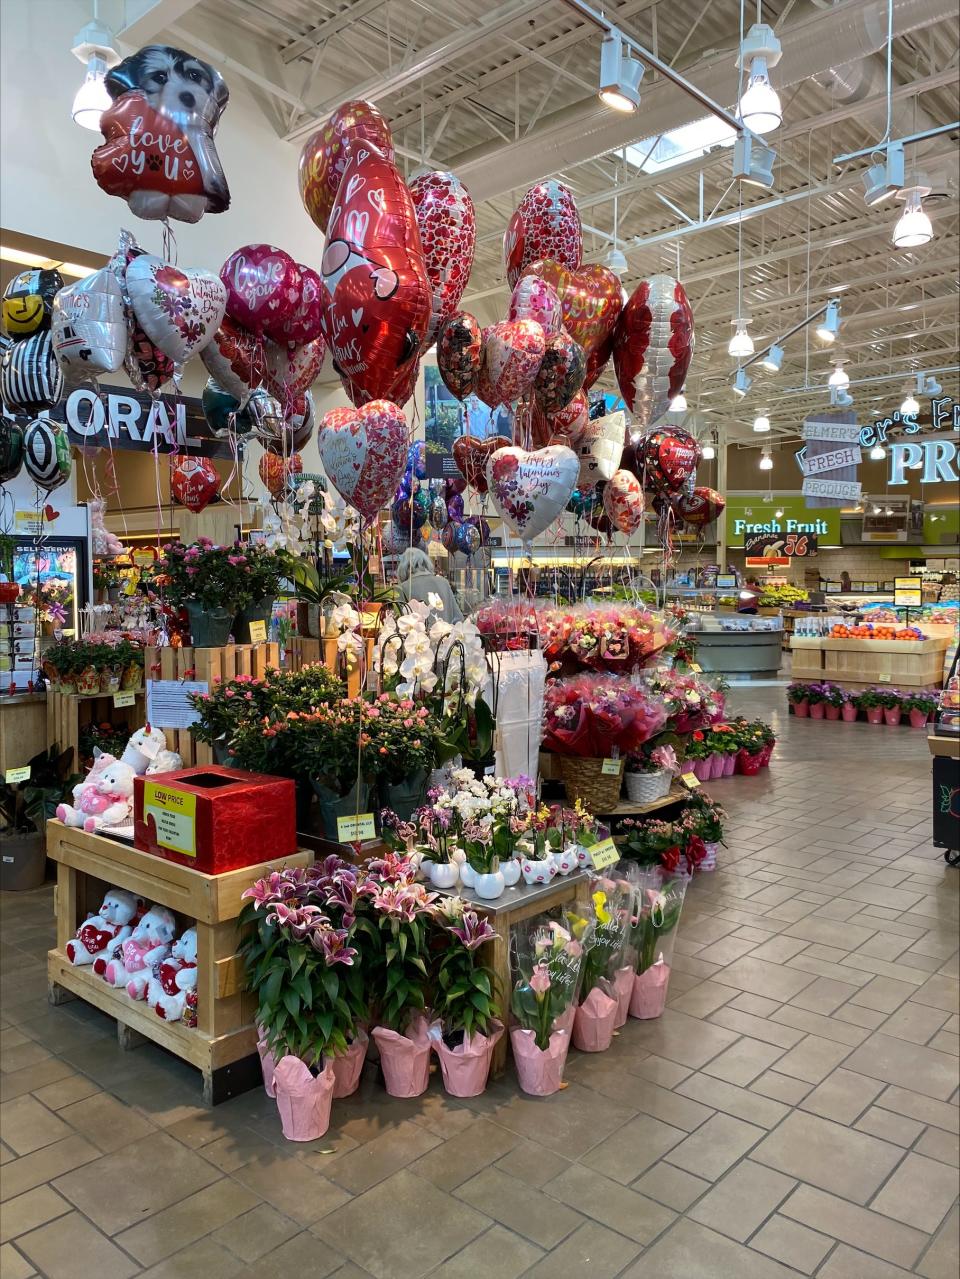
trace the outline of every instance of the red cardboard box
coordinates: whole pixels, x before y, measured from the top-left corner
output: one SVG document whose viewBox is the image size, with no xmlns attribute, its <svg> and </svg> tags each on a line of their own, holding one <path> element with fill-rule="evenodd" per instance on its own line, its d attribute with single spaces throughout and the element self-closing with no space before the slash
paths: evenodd
<svg viewBox="0 0 960 1279">
<path fill-rule="evenodd" d="M 134 838 L 136 848 L 206 873 L 215 875 L 294 853 L 297 849 L 294 781 L 210 764 L 134 779 Z"/>
</svg>

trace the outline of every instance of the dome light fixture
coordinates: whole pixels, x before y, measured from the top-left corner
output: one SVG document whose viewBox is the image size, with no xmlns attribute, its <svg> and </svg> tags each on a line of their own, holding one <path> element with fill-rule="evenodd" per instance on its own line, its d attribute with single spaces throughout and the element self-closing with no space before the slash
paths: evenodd
<svg viewBox="0 0 960 1279">
<path fill-rule="evenodd" d="M 773 459 L 769 449 L 762 449 L 761 456 L 759 462 L 759 469 L 766 471 L 769 471 L 773 469 Z"/>
<path fill-rule="evenodd" d="M 669 412 L 686 412 L 688 408 L 688 404 L 686 398 L 682 389 L 671 400 L 669 407 Z"/>
<path fill-rule="evenodd" d="M 749 66 L 747 86 L 740 98 L 737 114 L 742 123 L 755 134 L 763 135 L 778 129 L 782 122 L 782 111 L 780 99 L 770 82 L 768 68 L 777 64 L 782 56 L 782 47 L 774 32 L 768 25 L 759 22 L 752 25 L 741 46 L 737 64 L 741 71 Z"/>
<path fill-rule="evenodd" d="M 626 257 L 622 250 L 617 247 L 611 248 L 606 256 L 605 264 L 608 269 L 621 277 L 628 269 L 628 262 Z"/>
<path fill-rule="evenodd" d="M 753 431 L 757 433 L 768 433 L 771 428 L 770 419 L 764 415 L 759 415 L 754 419 L 753 426 Z"/>
<path fill-rule="evenodd" d="M 817 339 L 826 344 L 831 344 L 835 341 L 840 325 L 840 309 L 838 300 L 832 300 L 827 303 L 824 314 L 817 325 L 815 332 Z"/>
<path fill-rule="evenodd" d="M 599 95 L 602 102 L 611 109 L 624 114 L 635 112 L 640 104 L 639 86 L 645 70 L 642 64 L 624 52 L 622 36 L 616 30 L 610 30 L 604 37 L 601 47 Z"/>
<path fill-rule="evenodd" d="M 748 358 L 754 354 L 754 345 L 753 340 L 748 331 L 749 317 L 735 317 L 732 322 L 735 326 L 735 331 L 728 344 L 728 353 L 732 358 L 741 359 Z"/>
<path fill-rule="evenodd" d="M 905 201 L 905 208 L 895 227 L 893 235 L 893 246 L 899 249 L 920 248 L 930 242 L 934 236 L 931 220 L 922 207 L 922 197 L 930 194 L 931 186 L 918 177 L 914 185 L 904 188 L 897 197 Z"/>
<path fill-rule="evenodd" d="M 771 372 L 780 372 L 784 356 L 784 348 L 774 343 L 769 348 L 760 358 L 759 362 L 762 368 Z"/>
<path fill-rule="evenodd" d="M 96 18 L 86 25 L 75 38 L 71 51 L 86 68 L 86 75 L 74 98 L 71 112 L 74 122 L 92 131 L 99 132 L 101 115 L 113 102 L 105 84 L 107 70 L 119 63 L 120 57 L 113 47 L 113 32 Z"/>
<path fill-rule="evenodd" d="M 921 406 L 912 391 L 909 391 L 900 405 L 900 413 L 905 416 L 912 416 L 919 413 Z"/>
<path fill-rule="evenodd" d="M 828 386 L 841 390 L 846 390 L 850 384 L 850 379 L 841 361 L 838 361 L 833 372 L 828 379 Z"/>
<path fill-rule="evenodd" d="M 702 456 L 703 460 L 713 460 L 716 456 L 716 450 L 714 444 L 709 442 L 702 445 Z"/>
<path fill-rule="evenodd" d="M 775 518 L 782 518 L 784 514 L 783 508 L 777 508 L 774 513 Z"/>
<path fill-rule="evenodd" d="M 870 449 L 869 456 L 870 460 L 879 461 L 885 459 L 887 455 L 885 449 L 881 444 L 877 443 Z"/>
</svg>

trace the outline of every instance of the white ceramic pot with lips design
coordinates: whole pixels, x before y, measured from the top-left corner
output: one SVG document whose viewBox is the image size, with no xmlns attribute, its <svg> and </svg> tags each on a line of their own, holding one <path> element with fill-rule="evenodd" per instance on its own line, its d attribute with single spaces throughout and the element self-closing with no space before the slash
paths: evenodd
<svg viewBox="0 0 960 1279">
<path fill-rule="evenodd" d="M 535 884 L 548 884 L 552 877 L 550 863 L 546 860 L 535 860 L 525 857 L 521 862 L 521 872 L 525 883 L 530 885 Z"/>
</svg>

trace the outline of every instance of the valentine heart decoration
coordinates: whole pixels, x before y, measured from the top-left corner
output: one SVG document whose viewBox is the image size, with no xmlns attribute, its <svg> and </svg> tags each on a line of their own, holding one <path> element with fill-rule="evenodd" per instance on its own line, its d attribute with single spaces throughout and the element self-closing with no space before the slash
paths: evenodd
<svg viewBox="0 0 960 1279">
<path fill-rule="evenodd" d="M 261 480 L 272 496 L 277 500 L 288 491 L 291 476 L 302 474 L 303 466 L 302 459 L 297 452 L 286 459 L 267 452 L 260 457 L 258 469 Z"/>
<path fill-rule="evenodd" d="M 701 448 L 695 439 L 680 428 L 658 428 L 645 435 L 638 444 L 638 453 L 642 460 L 644 485 L 665 497 L 678 492 L 694 473 L 701 457 Z"/>
<path fill-rule="evenodd" d="M 623 303 L 623 292 L 619 277 L 607 268 L 596 264 L 570 269 L 556 261 L 548 260 L 532 262 L 525 270 L 525 275 L 533 275 L 551 285 L 559 297 L 562 310 L 563 326 L 572 339 L 582 346 L 587 355 L 587 370 L 584 382 L 585 389 L 589 388 L 603 370 L 611 354 L 617 322 Z"/>
<path fill-rule="evenodd" d="M 569 404 L 582 387 L 586 370 L 586 356 L 582 347 L 564 330 L 547 339 L 543 358 L 534 380 L 534 395 L 541 410 L 548 415 L 560 412 Z"/>
<path fill-rule="evenodd" d="M 265 345 L 266 363 L 264 381 L 266 388 L 283 403 L 307 390 L 312 386 L 320 372 L 326 352 L 324 339 L 320 337 L 302 347 L 290 347 L 269 341 Z"/>
<path fill-rule="evenodd" d="M 278 332 L 274 332 L 275 340 L 296 347 L 304 346 L 322 337 L 322 319 L 323 297 L 322 285 L 318 272 L 298 262 L 297 267 L 300 278 L 300 292 L 298 302 L 292 314 L 280 323 Z M 277 329 L 272 323 L 270 328 Z"/>
<path fill-rule="evenodd" d="M 486 474 L 487 462 L 492 454 L 499 449 L 511 446 L 511 440 L 504 436 L 496 435 L 491 437 L 483 438 L 471 436 L 461 436 L 453 442 L 452 451 L 454 462 L 467 484 L 480 494 L 486 493 L 488 489 Z"/>
<path fill-rule="evenodd" d="M 56 423 L 46 418 L 40 418 L 29 424 L 24 434 L 24 468 L 37 487 L 44 491 L 51 491 L 66 482 L 71 474 L 72 464 L 69 444 L 66 432 Z"/>
<path fill-rule="evenodd" d="M 230 194 L 213 138 L 229 97 L 229 89 L 217 70 L 193 55 L 167 45 L 150 45 L 127 57 L 107 73 L 104 84 L 114 102 L 100 117 L 100 128 L 106 142 L 94 151 L 90 163 L 96 180 L 105 192 L 125 198 L 134 214 L 145 219 L 172 218 L 192 223 L 199 221 L 205 212 L 221 213 L 230 206 Z"/>
<path fill-rule="evenodd" d="M 545 353 L 545 342 L 543 330 L 536 322 L 528 320 L 501 321 L 483 330 L 484 353 L 477 392 L 480 398 L 491 407 L 516 401 L 525 395 L 532 385 Z"/>
<path fill-rule="evenodd" d="M 212 462 L 207 458 L 177 453 L 170 456 L 170 487 L 173 500 L 196 514 L 200 512 L 217 496 L 220 486 L 220 478 Z"/>
<path fill-rule="evenodd" d="M 136 318 L 149 340 L 175 364 L 182 365 L 206 345 L 223 321 L 226 302 L 226 290 L 222 282 L 208 271 L 194 269 L 182 270 L 152 255 L 143 254 L 129 263 L 126 270 L 126 284 Z"/>
<path fill-rule="evenodd" d="M 587 488 L 602 480 L 609 482 L 620 466 L 625 437 L 626 421 L 624 412 L 619 411 L 600 418 L 588 420 L 581 432 L 578 445 L 580 467 L 579 476 L 579 488 Z"/>
<path fill-rule="evenodd" d="M 474 258 L 476 235 L 476 224 L 474 206 L 468 191 L 456 176 L 447 172 L 427 172 L 414 177 L 409 183 L 426 269 L 434 293 L 434 307 L 425 345 L 431 345 L 441 324 L 456 311 L 471 274 Z"/>
<path fill-rule="evenodd" d="M 54 298 L 52 326 L 53 349 L 66 381 L 94 378 L 101 373 L 114 372 L 121 368 L 127 352 L 128 336 L 121 289 L 114 273 L 106 267 L 60 290 Z"/>
<path fill-rule="evenodd" d="M 0 415 L 0 484 L 6 483 L 18 475 L 24 462 L 24 433 L 20 426 Z"/>
<path fill-rule="evenodd" d="M 347 146 L 347 161 L 330 220 L 320 272 L 324 291 L 323 330 L 334 366 L 355 405 L 374 399 L 389 399 L 396 389 L 409 389 L 411 371 L 422 349 L 432 311 L 432 290 L 424 264 L 412 199 L 396 167 L 370 144 L 357 142 Z"/>
<path fill-rule="evenodd" d="M 575 269 L 580 266 L 582 258 L 582 226 L 572 192 L 564 185 L 553 178 L 534 185 L 525 194 L 510 221 L 504 237 L 504 260 L 508 282 L 513 289 L 526 267 L 531 263 L 550 258 L 563 266 Z"/>
<path fill-rule="evenodd" d="M 682 285 L 669 275 L 656 275 L 640 282 L 620 315 L 614 341 L 613 360 L 620 391 L 639 428 L 643 429 L 657 422 L 668 409 L 671 400 L 683 387 L 694 349 L 694 324 L 692 311 Z"/>
<path fill-rule="evenodd" d="M 642 487 L 636 476 L 625 470 L 618 470 L 603 488 L 603 508 L 610 522 L 614 527 L 628 536 L 635 532 L 642 523 L 645 505 Z"/>
<path fill-rule="evenodd" d="M 554 285 L 536 275 L 525 273 L 517 282 L 512 293 L 508 314 L 509 320 L 530 319 L 540 324 L 547 339 L 560 331 L 563 321 L 561 300 Z"/>
<path fill-rule="evenodd" d="M 407 453 L 407 423 L 402 411 L 388 400 L 374 400 L 357 409 L 335 409 L 324 416 L 318 442 L 321 460 L 329 481 L 346 502 L 357 510 L 365 522 L 369 522 L 391 497 L 405 468 Z"/>
<path fill-rule="evenodd" d="M 227 314 L 209 342 L 200 353 L 200 357 L 208 372 L 221 388 L 243 405 L 253 389 L 263 381 L 265 372 L 263 343 Z"/>
<path fill-rule="evenodd" d="M 266 335 L 285 342 L 284 327 L 298 312 L 301 292 L 300 268 L 291 256 L 276 246 L 258 243 L 244 246 L 231 254 L 220 270 L 220 278 L 226 290 L 226 309 L 229 316 L 257 336 Z"/>
<path fill-rule="evenodd" d="M 682 493 L 672 501 L 673 509 L 678 519 L 692 528 L 702 529 L 716 521 L 725 509 L 726 501 L 722 495 L 712 488 L 705 486 L 694 487 L 693 494 Z"/>
<path fill-rule="evenodd" d="M 139 247 L 131 233 L 121 230 L 119 239 L 118 248 L 108 264 L 119 284 L 124 298 L 124 308 L 129 336 L 129 346 L 124 362 L 124 368 L 133 386 L 152 395 L 172 379 L 176 371 L 174 363 L 150 341 L 136 317 L 127 291 L 126 276 L 128 265 L 138 257 L 144 256 L 144 251 Z"/>
<path fill-rule="evenodd" d="M 544 414 L 538 404 L 534 403 L 531 418 L 533 440 L 539 447 L 552 443 L 563 443 L 575 449 L 583 430 L 589 419 L 589 406 L 586 394 L 581 390 L 575 395 L 567 406 L 552 414 Z"/>
<path fill-rule="evenodd" d="M 445 386 L 460 401 L 476 391 L 483 357 L 483 333 L 479 323 L 470 313 L 458 312 L 451 316 L 442 324 L 437 336 L 437 358 L 438 370 Z"/>
<path fill-rule="evenodd" d="M 372 103 L 361 100 L 351 100 L 340 105 L 324 126 L 308 138 L 302 150 L 299 165 L 299 188 L 302 201 L 309 216 L 321 232 L 327 233 L 329 220 L 347 162 L 346 144 L 354 142 L 369 142 L 391 163 L 394 159 L 391 133 L 388 123 Z"/>
<path fill-rule="evenodd" d="M 548 527 L 565 507 L 576 485 L 579 468 L 578 456 L 566 446 L 552 446 L 533 452 L 512 446 L 497 450 L 487 462 L 487 482 L 494 505 L 509 529 L 527 544 Z"/>
</svg>

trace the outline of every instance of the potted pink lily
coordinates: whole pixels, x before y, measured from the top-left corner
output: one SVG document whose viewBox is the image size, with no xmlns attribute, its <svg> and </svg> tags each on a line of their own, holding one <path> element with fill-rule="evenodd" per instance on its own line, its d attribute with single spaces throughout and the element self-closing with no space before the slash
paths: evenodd
<svg viewBox="0 0 960 1279">
<path fill-rule="evenodd" d="M 581 973 L 584 944 L 574 933 L 578 927 L 583 935 L 585 928 L 578 920 L 569 928 L 557 921 L 539 918 L 514 927 L 513 938 L 516 976 L 511 1001 L 511 1009 L 517 1024 L 511 1028 L 510 1037 L 519 1084 L 523 1091 L 536 1096 L 550 1095 L 560 1089 L 569 1043 Z"/>
<path fill-rule="evenodd" d="M 436 1020 L 431 1027 L 433 1046 L 439 1058 L 445 1089 L 449 1095 L 460 1097 L 477 1096 L 485 1090 L 494 1048 L 504 1032 L 504 1026 L 495 1016 L 494 976 L 491 970 L 479 961 L 479 948 L 496 939 L 496 933 L 488 921 L 466 907 L 461 898 L 447 898 L 440 904 L 437 917 L 440 926 L 433 953 L 439 956 L 436 964 L 433 1001 Z"/>
</svg>

